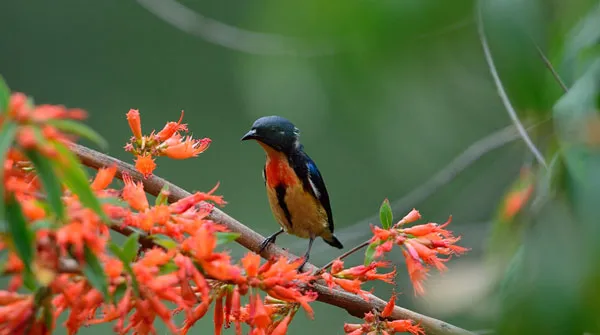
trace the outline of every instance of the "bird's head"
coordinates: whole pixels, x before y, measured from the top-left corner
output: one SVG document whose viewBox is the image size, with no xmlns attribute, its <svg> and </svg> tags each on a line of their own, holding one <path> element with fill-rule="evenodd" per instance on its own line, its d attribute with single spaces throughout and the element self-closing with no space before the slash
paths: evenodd
<svg viewBox="0 0 600 335">
<path fill-rule="evenodd" d="M 241 139 L 242 141 L 249 140 L 255 140 L 279 152 L 290 152 L 299 148 L 299 130 L 288 120 L 279 116 L 266 116 L 258 119 L 254 122 L 251 128 Z"/>
</svg>

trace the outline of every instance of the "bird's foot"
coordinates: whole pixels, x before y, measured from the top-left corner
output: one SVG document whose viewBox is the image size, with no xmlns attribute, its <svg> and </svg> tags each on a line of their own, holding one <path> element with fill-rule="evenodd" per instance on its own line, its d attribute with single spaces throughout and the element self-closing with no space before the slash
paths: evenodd
<svg viewBox="0 0 600 335">
<path fill-rule="evenodd" d="M 302 271 L 304 266 L 305 266 L 308 261 L 308 257 L 304 257 L 304 259 L 300 266 L 296 269 L 298 273 L 302 273 L 304 271 Z"/>
<path fill-rule="evenodd" d="M 275 242 L 276 238 L 276 236 L 270 236 L 266 238 L 265 239 L 262 243 L 261 243 L 259 251 L 259 254 L 263 252 L 269 245 L 270 244 Z"/>
</svg>

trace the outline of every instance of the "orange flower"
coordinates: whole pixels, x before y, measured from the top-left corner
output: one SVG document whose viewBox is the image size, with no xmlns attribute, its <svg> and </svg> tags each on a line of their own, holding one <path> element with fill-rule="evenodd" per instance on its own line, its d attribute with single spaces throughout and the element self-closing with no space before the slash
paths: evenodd
<svg viewBox="0 0 600 335">
<path fill-rule="evenodd" d="M 246 276 L 251 277 L 256 277 L 258 273 L 258 271 L 260 264 L 260 255 L 257 254 L 252 252 L 248 252 L 242 259 L 241 261 L 246 273 Z"/>
<path fill-rule="evenodd" d="M 391 297 L 383 311 L 381 312 L 381 316 L 385 318 L 389 317 L 392 314 L 395 307 L 395 303 L 396 297 L 395 291 L 393 291 Z"/>
<path fill-rule="evenodd" d="M 403 225 L 405 224 L 414 222 L 422 218 L 421 217 L 420 212 L 415 209 L 412 210 L 395 225 L 398 226 Z"/>
<path fill-rule="evenodd" d="M 423 285 L 423 281 L 427 278 L 428 269 L 421 264 L 420 260 L 416 259 L 411 256 L 403 249 L 403 254 L 405 258 L 409 277 L 413 285 L 414 289 L 415 295 L 421 295 L 425 293 Z"/>
<path fill-rule="evenodd" d="M 250 321 L 251 324 L 256 327 L 266 329 L 269 325 L 271 321 L 271 317 L 264 305 L 261 297 L 257 294 L 255 298 L 253 299 L 253 303 L 251 304 Z"/>
<path fill-rule="evenodd" d="M 182 109 L 180 118 L 178 122 L 168 122 L 162 130 L 157 134 L 156 133 L 156 138 L 161 142 L 165 141 L 173 136 L 176 132 L 181 131 L 186 131 L 187 133 L 187 125 L 185 124 L 181 124 L 184 115 L 184 111 Z"/>
<path fill-rule="evenodd" d="M 136 170 L 140 172 L 145 178 L 149 177 L 152 174 L 156 167 L 156 162 L 155 164 L 154 160 L 151 155 L 147 154 L 143 154 L 145 155 L 138 155 L 136 158 L 135 162 L 135 166 Z"/>
<path fill-rule="evenodd" d="M 288 326 L 291 320 L 291 313 L 288 313 L 277 325 L 273 330 L 270 335 L 283 335 L 287 334 L 287 332 Z"/>
<path fill-rule="evenodd" d="M 130 109 L 128 113 L 126 115 L 130 128 L 134 136 L 138 140 L 142 138 L 141 120 L 139 112 L 139 110 L 134 109 Z"/>
<path fill-rule="evenodd" d="M 387 327 L 395 332 L 408 332 L 414 335 L 425 335 L 424 330 L 418 325 L 413 325 L 413 320 L 396 320 L 392 321 L 388 321 L 385 323 Z"/>
<path fill-rule="evenodd" d="M 187 138 L 180 140 L 177 144 L 170 145 L 163 149 L 161 153 L 166 156 L 173 159 L 185 159 L 198 156 L 199 154 L 203 152 L 210 146 L 211 140 L 207 138 L 199 139 L 194 139 L 190 136 L 185 137 Z"/>
<path fill-rule="evenodd" d="M 125 185 L 122 192 L 122 197 L 130 206 L 136 210 L 141 212 L 146 211 L 149 207 L 148 201 L 144 190 L 142 182 L 135 183 L 128 174 L 124 173 L 123 178 Z"/>
<path fill-rule="evenodd" d="M 95 178 L 91 185 L 92 190 L 97 191 L 102 190 L 109 186 L 113 179 L 116 173 L 117 167 L 115 164 L 110 167 L 106 168 L 100 168 L 97 173 Z"/>
</svg>

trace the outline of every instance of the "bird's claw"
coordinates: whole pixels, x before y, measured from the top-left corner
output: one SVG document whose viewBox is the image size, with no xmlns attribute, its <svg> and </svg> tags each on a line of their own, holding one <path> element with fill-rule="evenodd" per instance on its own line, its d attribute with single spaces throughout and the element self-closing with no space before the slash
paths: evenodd
<svg viewBox="0 0 600 335">
<path fill-rule="evenodd" d="M 275 238 L 271 236 L 265 238 L 265 240 L 261 243 L 259 251 L 259 254 L 263 252 L 269 245 L 270 244 L 275 242 Z"/>
</svg>

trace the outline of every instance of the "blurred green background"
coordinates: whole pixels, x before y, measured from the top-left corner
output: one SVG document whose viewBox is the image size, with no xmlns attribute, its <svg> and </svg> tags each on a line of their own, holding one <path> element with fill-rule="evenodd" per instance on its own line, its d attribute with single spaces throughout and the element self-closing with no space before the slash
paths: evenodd
<svg viewBox="0 0 600 335">
<path fill-rule="evenodd" d="M 386 196 L 393 203 L 418 188 L 472 144 L 511 123 L 490 76 L 477 32 L 475 1 L 364 0 L 360 1 L 323 0 L 180 1 L 187 9 L 170 0 L 121 1 L 7 0 L 0 2 L 0 71 L 13 91 L 23 91 L 40 103 L 64 104 L 89 111 L 89 123 L 110 142 L 110 155 L 132 162 L 132 157 L 121 149 L 131 135 L 124 114 L 131 108 L 140 109 L 144 132 L 161 128 L 166 121 L 177 120 L 182 109 L 193 135 L 213 139 L 210 149 L 195 160 L 177 161 L 158 159 L 155 173 L 189 190 L 208 190 L 220 181 L 219 193 L 229 202 L 224 211 L 266 236 L 278 229 L 269 209 L 261 175 L 265 155 L 259 145 L 238 141 L 257 117 L 276 114 L 288 118 L 300 128 L 305 149 L 318 164 L 329 190 L 338 236 L 348 249 L 369 237 L 369 222 Z M 484 245 L 500 200 L 530 156 L 520 139 L 487 152 L 428 197 L 413 196 L 394 208 L 397 217 L 416 206 L 428 221 L 442 222 L 453 214 L 452 230 L 463 237 L 461 245 L 473 248 L 470 253 L 449 263 L 450 271 L 441 277 L 432 273 L 430 296 L 415 298 L 399 253 L 394 254 L 399 265 L 398 304 L 470 329 L 485 328 L 493 310 L 474 308 L 477 298 L 473 291 L 481 282 L 480 267 Z M 556 101 L 558 89 L 549 77 L 525 30 L 552 56 L 554 48 L 594 1 L 489 1 L 484 17 L 490 25 L 489 39 L 500 73 L 518 111 L 548 111 Z M 316 320 L 303 323 L 301 314 L 291 325 L 290 334 L 313 332 L 341 335 L 343 323 L 358 321 L 341 310 L 315 302 Z M 341 253 L 319 241 L 313 250 L 311 261 L 320 266 Z M 307 241 L 284 235 L 277 242 L 296 253 L 304 252 Z M 110 326 L 95 326 L 82 330 L 81 334 L 99 334 L 110 330 Z M 209 317 L 197 326 L 194 333 L 212 333 Z M 375 293 L 387 300 L 392 287 L 377 284 Z M 210 22 L 198 25 L 192 12 L 228 25 L 224 26 Z M 361 262 L 361 254 L 349 258 L 347 265 Z M 297 36 L 302 40 L 293 45 L 284 36 Z M 157 16 L 149 8 L 168 16 L 172 23 Z M 243 31 L 265 32 L 265 36 L 248 34 Z M 233 245 L 236 256 L 244 251 Z M 189 31 L 205 33 L 208 39 Z M 470 274 L 457 278 L 453 273 Z"/>
</svg>

